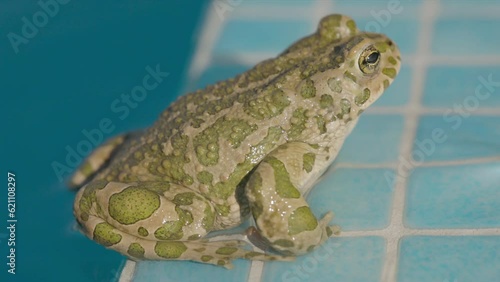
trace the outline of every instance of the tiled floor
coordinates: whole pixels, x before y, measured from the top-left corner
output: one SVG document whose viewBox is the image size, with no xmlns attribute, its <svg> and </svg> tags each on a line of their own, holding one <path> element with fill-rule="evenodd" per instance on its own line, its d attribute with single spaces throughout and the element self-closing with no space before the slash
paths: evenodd
<svg viewBox="0 0 500 282">
<path fill-rule="evenodd" d="M 201 32 L 201 42 L 192 64 L 190 82 L 185 88 L 192 90 L 232 76 L 249 68 L 260 60 L 274 56 L 295 40 L 313 31 L 319 18 L 329 13 L 344 13 L 353 16 L 361 29 L 378 30 L 390 36 L 402 49 L 404 65 L 395 83 L 373 107 L 366 112 L 333 166 L 310 194 L 308 199 L 317 217 L 331 209 L 337 214 L 333 222 L 343 227 L 342 237 L 332 239 L 320 249 L 291 263 L 236 261 L 232 271 L 189 262 L 151 262 L 129 263 L 125 269 L 129 273 L 136 272 L 133 281 L 374 281 L 394 282 L 413 281 L 464 282 L 500 281 L 500 55 L 500 1 L 407 0 L 363 1 L 276 1 L 214 1 L 215 5 L 233 2 L 223 10 L 214 5 L 208 11 L 206 23 Z M 122 281 L 126 281 L 128 275 L 122 275 Z"/>
</svg>

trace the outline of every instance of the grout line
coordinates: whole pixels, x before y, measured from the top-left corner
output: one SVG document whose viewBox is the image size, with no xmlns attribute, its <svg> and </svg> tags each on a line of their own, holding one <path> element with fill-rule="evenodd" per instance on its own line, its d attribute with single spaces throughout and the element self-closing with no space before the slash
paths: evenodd
<svg viewBox="0 0 500 282">
<path fill-rule="evenodd" d="M 457 113 L 450 107 L 430 107 L 420 106 L 416 108 L 413 108 L 409 105 L 401 106 L 378 106 L 370 107 L 364 114 L 386 115 L 401 114 L 407 114 L 411 111 L 413 114 L 424 115 L 443 115 L 447 113 Z M 496 116 L 500 116 L 500 106 L 496 107 L 486 107 L 478 108 L 469 113 L 473 116 L 489 116 L 487 115 Z"/>
<path fill-rule="evenodd" d="M 401 177 L 399 172 L 395 182 L 392 211 L 390 222 L 385 235 L 387 242 L 384 266 L 382 270 L 382 281 L 395 282 L 397 273 L 399 242 L 404 233 L 405 228 L 403 222 L 406 193 L 406 178 Z M 414 138 L 415 140 L 418 123 L 420 103 L 422 98 L 426 72 L 426 67 L 425 62 L 414 64 L 412 84 L 410 95 L 409 107 L 416 110 L 405 113 L 405 124 L 400 146 L 400 156 L 407 159 L 411 159 L 411 154 Z M 416 54 L 416 58 L 425 57 L 430 48 L 432 37 L 432 31 L 434 20 L 439 8 L 439 1 L 431 0 L 424 0 L 420 12 L 420 21 L 421 29 L 418 38 L 418 44 Z"/>
<path fill-rule="evenodd" d="M 500 228 L 474 228 L 466 229 L 468 228 L 446 229 L 441 228 L 439 229 L 414 229 L 405 227 L 400 230 L 400 237 L 407 236 L 454 236 L 500 236 Z M 387 228 L 378 230 L 365 230 L 347 231 L 343 231 L 336 237 L 355 237 L 376 236 L 389 237 L 391 236 L 390 232 L 394 232 L 388 226 Z"/>
<path fill-rule="evenodd" d="M 127 260 L 124 267 L 121 272 L 120 279 L 119 277 L 119 282 L 130 282 L 134 279 L 133 278 L 135 272 L 136 262 L 131 260 L 128 260 L 127 258 Z"/>
<path fill-rule="evenodd" d="M 500 162 L 500 155 L 496 156 L 493 156 L 477 158 L 466 159 L 454 160 L 444 160 L 423 162 L 423 163 L 415 166 L 415 168 L 424 167 L 429 167 L 452 166 L 466 165 L 477 164 L 483 164 L 487 163 Z M 346 168 L 352 168 L 375 169 L 381 168 L 390 169 L 397 169 L 399 162 L 379 163 L 358 163 L 340 162 L 333 165 L 333 169 Z"/>
<path fill-rule="evenodd" d="M 249 282 L 257 282 L 261 281 L 263 270 L 264 262 L 262 261 L 252 260 L 251 263 L 250 271 L 249 272 L 249 276 L 247 280 Z"/>
</svg>

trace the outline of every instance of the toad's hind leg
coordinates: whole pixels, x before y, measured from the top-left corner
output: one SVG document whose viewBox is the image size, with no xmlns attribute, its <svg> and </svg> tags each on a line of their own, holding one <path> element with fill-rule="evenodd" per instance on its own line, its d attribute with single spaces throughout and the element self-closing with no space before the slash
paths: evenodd
<svg viewBox="0 0 500 282">
<path fill-rule="evenodd" d="M 328 225 L 333 216 L 331 212 L 327 213 L 320 221 L 316 219 L 303 196 L 314 183 L 317 178 L 325 171 L 321 168 L 328 167 L 328 155 L 317 148 L 312 147 L 308 144 L 299 142 L 292 142 L 281 146 L 264 158 L 250 177 L 245 189 L 257 228 L 260 245 L 264 244 L 285 255 L 301 255 L 313 249 L 327 240 L 329 236 L 338 231 L 338 227 Z"/>
<path fill-rule="evenodd" d="M 143 182 L 131 183 L 109 182 L 102 180 L 95 180 L 86 185 L 79 191 L 75 200 L 74 209 L 75 215 L 82 228 L 85 235 L 108 248 L 112 249 L 134 259 L 169 260 L 190 260 L 224 266 L 230 269 L 232 259 L 239 258 L 246 258 L 260 260 L 286 260 L 287 258 L 249 251 L 241 247 L 242 241 L 235 240 L 210 242 L 200 239 L 215 227 L 216 212 L 211 202 L 198 193 L 180 185 L 164 182 Z"/>
</svg>

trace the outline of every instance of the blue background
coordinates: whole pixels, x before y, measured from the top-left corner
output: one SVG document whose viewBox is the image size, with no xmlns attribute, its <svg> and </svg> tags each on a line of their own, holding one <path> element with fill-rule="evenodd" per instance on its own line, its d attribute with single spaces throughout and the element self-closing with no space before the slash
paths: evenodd
<svg viewBox="0 0 500 282">
<path fill-rule="evenodd" d="M 77 144 L 86 138 L 81 131 L 97 128 L 102 118 L 109 118 L 115 127 L 105 138 L 129 130 L 149 125 L 178 94 L 197 39 L 197 32 L 205 4 L 200 1 L 70 1 L 59 9 L 27 44 L 20 44 L 17 55 L 6 36 L 11 32 L 22 36 L 23 16 L 30 20 L 42 8 L 34 1 L 0 1 L 0 85 L 2 125 L 0 174 L 3 180 L 0 192 L 0 281 L 116 281 L 125 259 L 117 253 L 108 251 L 87 239 L 76 230 L 72 209 L 74 195 L 57 177 L 51 165 L 54 161 L 66 165 L 66 145 L 76 149 Z M 141 102 L 122 121 L 110 108 L 111 103 L 123 93 L 130 93 L 134 86 L 141 85 L 148 65 L 154 69 L 158 63 L 162 72 L 168 72 L 169 76 Z M 17 182 L 16 275 L 7 274 L 6 257 L 6 220 L 7 171 L 15 173 Z"/>
</svg>

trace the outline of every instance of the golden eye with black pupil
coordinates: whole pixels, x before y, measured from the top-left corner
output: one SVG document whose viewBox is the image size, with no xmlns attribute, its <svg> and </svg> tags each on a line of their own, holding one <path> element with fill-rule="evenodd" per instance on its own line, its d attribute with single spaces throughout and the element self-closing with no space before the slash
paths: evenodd
<svg viewBox="0 0 500 282">
<path fill-rule="evenodd" d="M 359 62 L 358 63 L 361 71 L 366 74 L 370 74 L 374 72 L 378 65 L 380 60 L 380 52 L 374 47 L 373 46 L 369 46 L 362 52 L 359 58 Z"/>
</svg>

